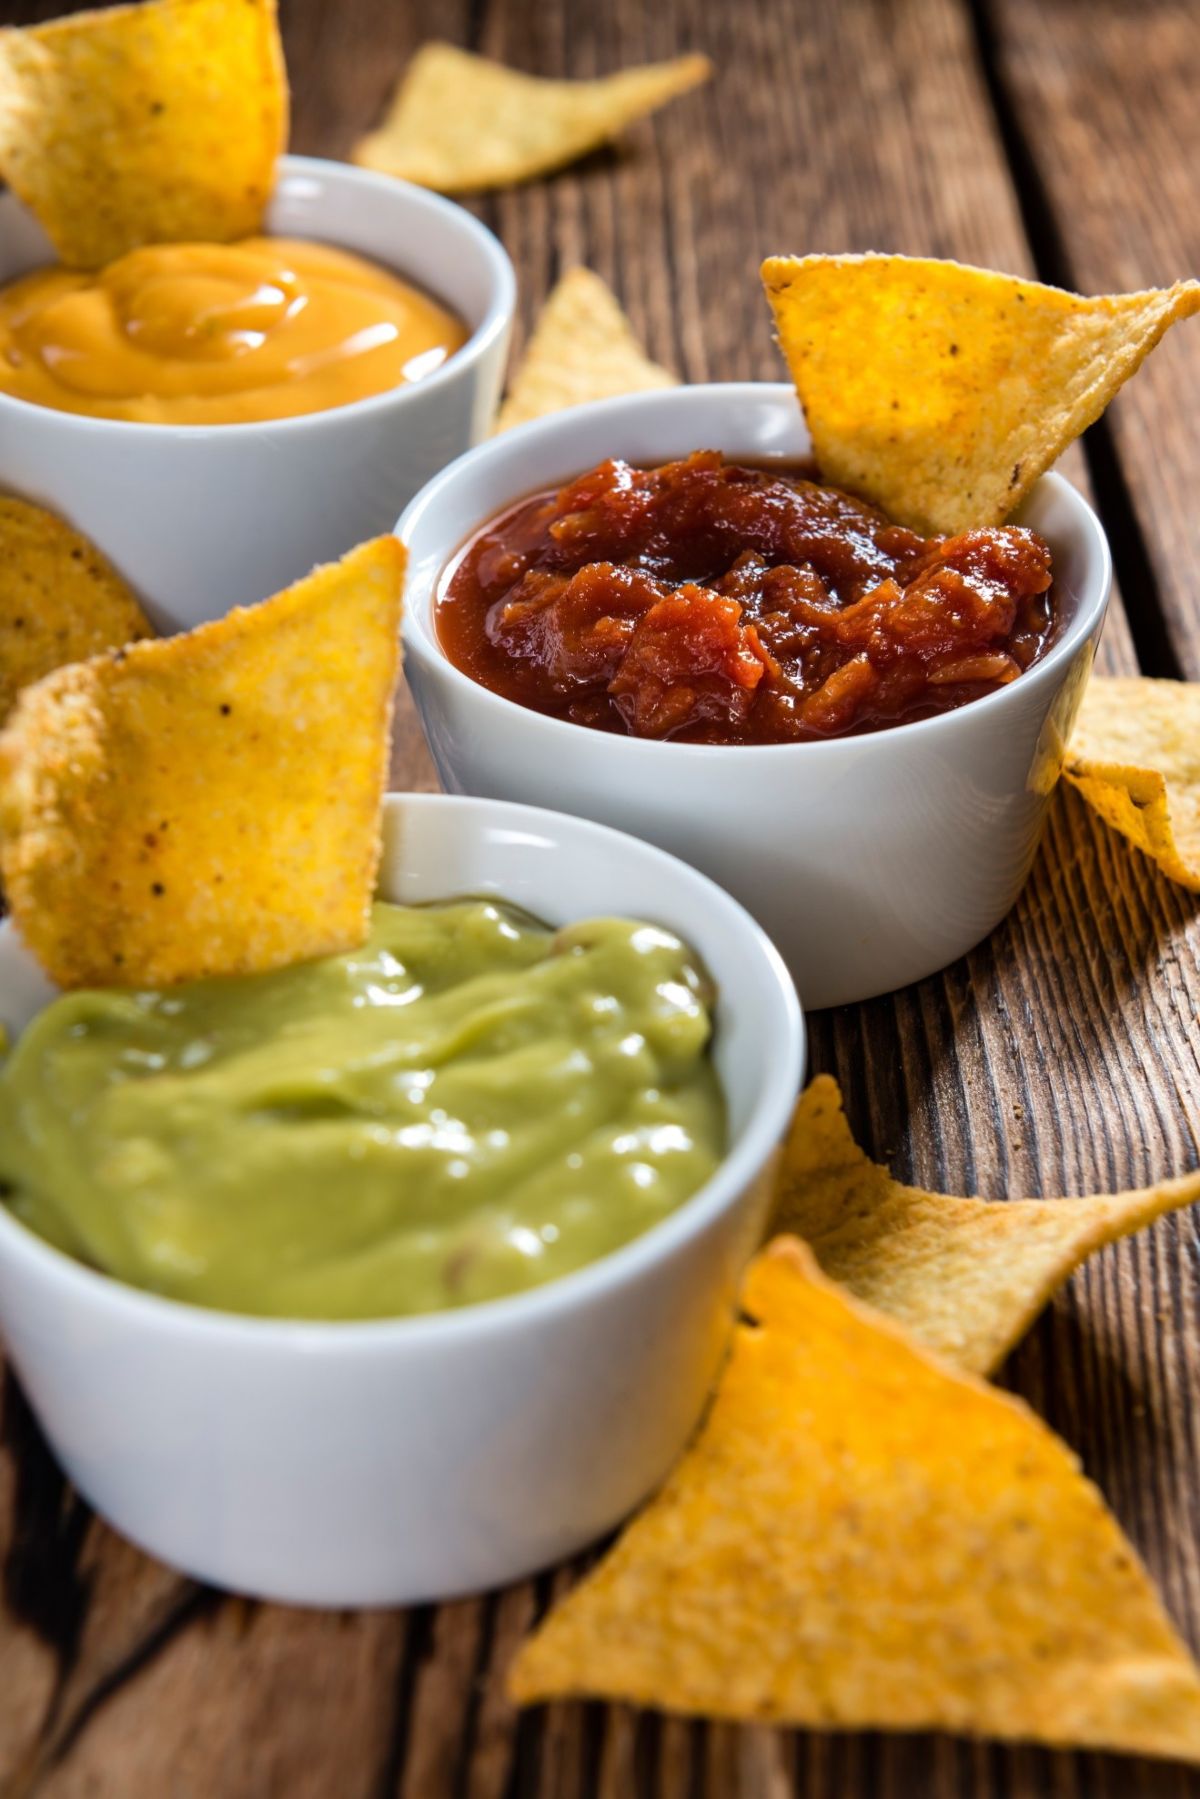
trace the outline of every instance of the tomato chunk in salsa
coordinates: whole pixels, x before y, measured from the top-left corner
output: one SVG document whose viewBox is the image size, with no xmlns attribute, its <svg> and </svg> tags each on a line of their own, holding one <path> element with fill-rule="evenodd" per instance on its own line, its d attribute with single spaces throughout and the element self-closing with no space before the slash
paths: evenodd
<svg viewBox="0 0 1200 1799">
<path fill-rule="evenodd" d="M 925 540 L 857 499 L 799 475 L 728 463 L 717 452 L 703 451 L 649 470 L 608 460 L 555 492 L 539 493 L 489 523 L 466 547 L 443 580 L 437 607 L 438 634 L 449 659 L 483 685 L 521 704 L 587 726 L 643 736 L 732 745 L 812 740 L 901 724 L 960 706 L 1018 677 L 1046 649 L 1054 630 L 1049 546 L 1032 530 L 1007 525 Z"/>
</svg>

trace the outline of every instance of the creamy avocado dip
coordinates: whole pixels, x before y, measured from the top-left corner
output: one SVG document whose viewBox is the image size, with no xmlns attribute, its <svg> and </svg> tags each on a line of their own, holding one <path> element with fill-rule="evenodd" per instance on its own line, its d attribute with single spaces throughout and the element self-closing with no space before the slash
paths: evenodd
<svg viewBox="0 0 1200 1799">
<path fill-rule="evenodd" d="M 643 1232 L 699 1188 L 724 1153 L 724 1108 L 709 1056 L 710 994 L 685 945 L 658 927 L 608 917 L 553 931 L 498 901 L 472 900 L 426 907 L 377 904 L 363 949 L 273 973 L 151 991 L 83 990 L 60 997 L 34 1019 L 0 1068 L 0 1186 L 15 1215 L 56 1246 L 125 1282 L 182 1300 L 236 1312 L 300 1318 L 366 1318 L 427 1312 L 514 1293 L 580 1268 Z"/>
</svg>

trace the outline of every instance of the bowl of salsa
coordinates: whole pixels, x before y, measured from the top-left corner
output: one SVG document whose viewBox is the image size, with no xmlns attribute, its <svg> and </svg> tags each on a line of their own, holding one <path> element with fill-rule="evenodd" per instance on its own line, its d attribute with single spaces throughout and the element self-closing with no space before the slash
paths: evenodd
<svg viewBox="0 0 1200 1799">
<path fill-rule="evenodd" d="M 0 195 L 0 487 L 53 506 L 101 547 L 138 592 L 155 625 L 185 629 L 273 591 L 392 524 L 397 493 L 409 494 L 483 435 L 494 413 L 513 310 L 516 281 L 499 241 L 463 209 L 424 190 L 327 160 L 284 156 L 260 236 L 231 244 L 151 243 L 94 272 L 60 269 L 41 230 L 12 194 Z"/>
<path fill-rule="evenodd" d="M 792 388 L 753 384 L 686 388 L 604 402 L 520 427 L 464 457 L 412 502 L 397 528 L 410 553 L 404 664 L 442 780 L 448 788 L 560 807 L 642 835 L 699 866 L 743 901 L 778 943 L 809 1007 L 863 999 L 932 973 L 977 943 L 1008 910 L 1026 876 L 1107 603 L 1111 565 L 1102 530 L 1084 499 L 1058 475 L 1045 476 L 1017 517 L 1003 526 L 927 540 L 820 480 Z"/>
<path fill-rule="evenodd" d="M 567 1556 L 615 1525 L 660 1482 L 694 1427 L 726 1343 L 742 1264 L 761 1238 L 771 1170 L 804 1070 L 804 1024 L 782 961 L 745 911 L 704 877 L 649 845 L 584 821 L 483 800 L 390 795 L 372 933 L 361 949 L 263 974 L 143 990 L 54 990 L 7 922 L 0 926 L 0 1316 L 7 1349 L 58 1459 L 92 1505 L 136 1543 L 192 1575 L 250 1594 L 317 1606 L 414 1603 L 498 1585 Z"/>
</svg>

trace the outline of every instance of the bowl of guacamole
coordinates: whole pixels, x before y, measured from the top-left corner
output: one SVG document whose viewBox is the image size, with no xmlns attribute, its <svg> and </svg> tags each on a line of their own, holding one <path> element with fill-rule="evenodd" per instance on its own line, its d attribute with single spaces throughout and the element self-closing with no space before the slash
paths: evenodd
<svg viewBox="0 0 1200 1799">
<path fill-rule="evenodd" d="M 0 928 L 0 1324 L 25 1387 L 67 1472 L 104 1515 L 142 1546 L 200 1578 L 266 1597 L 326 1605 L 420 1602 L 496 1584 L 558 1559 L 615 1524 L 661 1478 L 694 1424 L 723 1351 L 740 1267 L 761 1232 L 771 1163 L 802 1075 L 803 1027 L 791 982 L 761 931 L 727 894 L 661 851 L 589 822 L 487 800 L 392 795 L 372 927 L 361 949 L 267 974 L 152 990 L 52 992 L 7 923 Z"/>
<path fill-rule="evenodd" d="M 182 1301 L 250 1315 L 337 1320 L 410 1316 L 517 1294 L 588 1265 L 653 1226 L 703 1186 L 719 1165 L 725 1146 L 724 1100 L 710 1053 L 714 992 L 687 945 L 657 924 L 621 918 L 589 919 L 555 930 L 499 897 L 409 906 L 377 900 L 362 948 L 264 974 L 145 991 L 85 989 L 60 996 L 34 1019 L 0 1064 L 0 1195 L 13 1213 L 47 1241 L 116 1279 Z"/>
</svg>

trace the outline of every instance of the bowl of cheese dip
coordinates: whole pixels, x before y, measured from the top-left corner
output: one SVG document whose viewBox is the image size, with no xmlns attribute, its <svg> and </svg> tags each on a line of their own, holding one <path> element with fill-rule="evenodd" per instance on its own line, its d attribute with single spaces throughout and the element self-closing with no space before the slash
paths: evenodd
<svg viewBox="0 0 1200 1799">
<path fill-rule="evenodd" d="M 59 512 L 97 543 L 134 587 L 160 629 L 182 629 L 259 599 L 391 525 L 397 495 L 412 496 L 431 475 L 487 433 L 501 381 L 515 294 L 512 266 L 495 237 L 460 207 L 416 187 L 332 162 L 284 156 L 262 236 L 231 244 L 150 244 L 95 272 L 58 268 L 42 231 L 11 194 L 0 196 L 0 487 Z"/>
</svg>

